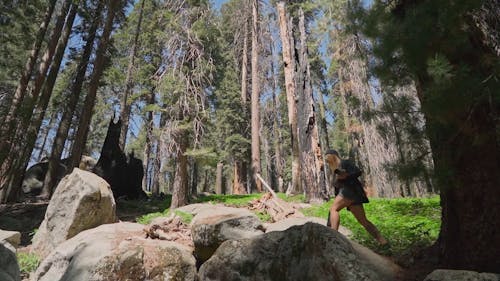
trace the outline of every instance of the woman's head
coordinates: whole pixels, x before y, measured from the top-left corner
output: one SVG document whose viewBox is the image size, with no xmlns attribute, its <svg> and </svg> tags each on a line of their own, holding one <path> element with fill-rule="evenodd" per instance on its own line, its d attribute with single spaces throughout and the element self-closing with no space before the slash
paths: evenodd
<svg viewBox="0 0 500 281">
<path fill-rule="evenodd" d="M 326 151 L 325 156 L 325 160 L 326 162 L 329 166 L 332 171 L 335 171 L 340 165 L 341 159 L 337 151 L 332 149 L 330 149 Z"/>
</svg>

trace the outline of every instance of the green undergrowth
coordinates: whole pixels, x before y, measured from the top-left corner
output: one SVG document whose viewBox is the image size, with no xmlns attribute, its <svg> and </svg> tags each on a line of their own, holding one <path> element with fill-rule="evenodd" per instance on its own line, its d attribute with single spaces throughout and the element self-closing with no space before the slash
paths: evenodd
<svg viewBox="0 0 500 281">
<path fill-rule="evenodd" d="M 367 217 L 389 241 L 391 246 L 389 249 L 380 247 L 377 243 L 356 220 L 350 212 L 344 209 L 340 212 L 341 218 L 341 224 L 352 231 L 353 235 L 352 239 L 382 254 L 396 256 L 403 256 L 408 253 L 424 247 L 430 246 L 438 237 L 441 220 L 441 210 L 438 196 L 430 198 L 410 198 L 388 199 L 376 198 L 370 199 L 370 203 L 364 205 Z M 305 215 L 319 217 L 326 219 L 333 200 L 329 200 L 331 201 L 321 205 L 313 206 L 307 209 L 301 210 Z"/>
<path fill-rule="evenodd" d="M 439 196 L 428 198 L 404 198 L 394 199 L 374 198 L 370 199 L 370 203 L 364 205 L 368 219 L 377 226 L 380 231 L 390 242 L 390 249 L 380 247 L 376 242 L 356 220 L 348 210 L 341 210 L 341 225 L 351 230 L 353 234 L 352 239 L 382 254 L 397 258 L 406 256 L 419 249 L 429 246 L 437 239 L 441 221 L 441 212 Z M 169 215 L 170 197 L 160 200 L 151 200 L 147 202 L 128 202 L 128 208 L 138 208 L 146 211 L 135 218 L 137 222 L 143 224 L 149 224 L 154 218 Z M 263 194 L 248 194 L 246 195 L 210 195 L 197 198 L 191 203 L 204 203 L 221 204 L 234 207 L 245 207 L 253 200 L 260 198 Z M 302 210 L 305 215 L 318 217 L 326 219 L 333 199 L 328 202 L 320 205 L 316 205 Z M 305 196 L 301 195 L 287 197 L 282 193 L 277 193 L 278 197 L 289 202 L 303 202 Z M 193 215 L 177 211 L 175 212 L 185 223 L 190 223 Z M 268 213 L 262 212 L 255 212 L 261 221 L 266 222 L 272 221 Z M 152 213 L 147 210 L 155 210 Z"/>
<path fill-rule="evenodd" d="M 196 199 L 193 203 L 206 203 L 219 204 L 223 204 L 227 206 L 238 207 L 243 207 L 247 206 L 250 201 L 260 198 L 263 194 L 257 194 L 235 195 L 217 195 L 209 195 L 200 197 Z"/>
<path fill-rule="evenodd" d="M 40 258 L 36 255 L 31 253 L 26 253 L 18 252 L 17 255 L 17 259 L 19 264 L 20 270 L 21 273 L 28 274 L 35 271 L 37 268 L 40 262 Z"/>
</svg>

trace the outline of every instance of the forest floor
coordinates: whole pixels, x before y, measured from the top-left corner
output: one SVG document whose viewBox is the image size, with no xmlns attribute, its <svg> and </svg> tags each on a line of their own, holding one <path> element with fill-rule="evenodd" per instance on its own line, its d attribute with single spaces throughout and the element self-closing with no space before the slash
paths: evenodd
<svg viewBox="0 0 500 281">
<path fill-rule="evenodd" d="M 390 249 L 379 247 L 357 223 L 350 212 L 341 211 L 341 223 L 353 232 L 351 239 L 392 260 L 403 268 L 399 281 L 421 281 L 428 274 L 439 266 L 435 247 L 432 247 L 439 230 L 439 198 L 420 198 L 418 199 L 372 199 L 365 207 L 368 217 L 390 241 L 391 245 Z M 19 231 L 22 235 L 21 244 L 18 252 L 23 254 L 27 252 L 33 236 L 44 217 L 48 202 L 21 203 L 0 205 L 0 229 Z M 171 196 L 145 200 L 117 200 L 117 215 L 120 220 L 148 224 L 153 218 L 166 215 L 169 210 Z M 195 199 L 193 203 L 221 203 L 228 206 L 246 208 L 251 200 L 261 198 L 261 193 L 241 196 L 231 195 L 217 195 L 203 196 Z M 321 205 L 317 205 L 301 210 L 305 215 L 326 218 L 331 201 Z M 24 268 L 25 274 L 29 271 L 34 269 L 39 261 L 31 261 L 35 257 L 23 256 L 27 261 L 20 260 L 21 264 L 28 262 L 29 268 Z M 299 203 L 304 199 L 300 196 L 287 198 L 282 194 L 277 194 L 286 201 Z M 259 212 L 258 217 L 264 221 L 268 221 L 270 217 Z"/>
</svg>

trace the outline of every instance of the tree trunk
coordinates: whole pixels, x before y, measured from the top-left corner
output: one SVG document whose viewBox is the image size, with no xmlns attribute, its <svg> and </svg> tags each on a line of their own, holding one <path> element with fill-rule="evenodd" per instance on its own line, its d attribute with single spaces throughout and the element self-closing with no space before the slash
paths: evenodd
<svg viewBox="0 0 500 281">
<path fill-rule="evenodd" d="M 300 46 L 297 65 L 298 69 L 296 80 L 296 94 L 298 98 L 297 116 L 298 136 L 302 177 L 302 183 L 305 193 L 305 198 L 307 202 L 318 203 L 324 202 L 326 198 L 326 190 L 321 190 L 321 182 L 320 172 L 321 168 L 320 164 L 321 150 L 319 143 L 318 129 L 316 123 L 316 117 L 312 89 L 311 85 L 306 34 L 303 10 L 300 7 L 299 12 Z"/>
<path fill-rule="evenodd" d="M 216 175 L 215 192 L 217 194 L 223 194 L 223 164 L 224 163 L 221 162 L 217 163 Z"/>
<path fill-rule="evenodd" d="M 438 242 L 444 264 L 447 268 L 468 269 L 477 271 L 494 272 L 499 273 L 500 265 L 498 254 L 500 247 L 500 240 L 498 234 L 500 227 L 500 205 L 498 201 L 500 197 L 500 178 L 497 173 L 500 169 L 500 151 L 498 147 L 498 137 L 494 134 L 497 124 L 490 105 L 485 103 L 473 105 L 476 108 L 458 113 L 454 120 L 462 120 L 460 133 L 438 120 L 427 118 L 427 123 L 429 127 L 429 136 L 433 152 L 434 162 L 437 171 L 449 171 L 448 175 L 438 179 L 441 192 L 442 219 L 441 230 Z M 480 137 L 481 143 L 477 142 Z"/>
<path fill-rule="evenodd" d="M 21 152 L 16 161 L 14 161 L 13 168 L 18 172 L 15 172 L 12 180 L 13 188 L 18 188 L 17 193 L 14 189 L 13 195 L 20 192 L 20 188 L 24 173 L 28 165 L 36 140 L 37 135 L 44 117 L 45 110 L 48 104 L 60 67 L 71 32 L 78 8 L 79 7 L 75 4 L 70 9 L 64 29 L 58 42 L 49 73 L 43 87 L 42 95 L 41 95 L 36 108 L 37 111 L 30 125 L 28 121 L 32 119 L 33 111 L 27 112 L 25 117 L 21 121 L 21 126 L 18 127 L 16 140 L 19 149 L 15 150 Z M 25 147 L 19 147 L 20 143 Z"/>
<path fill-rule="evenodd" d="M 191 166 L 192 168 L 190 178 L 191 176 L 191 185 L 190 183 L 191 189 L 191 196 L 197 196 L 198 190 L 198 165 L 195 159 L 192 159 L 192 163 Z"/>
<path fill-rule="evenodd" d="M 0 202 L 5 202 L 12 187 L 12 173 L 15 171 L 13 162 L 19 157 L 20 151 L 16 151 L 14 146 L 19 145 L 14 138 L 17 127 L 21 125 L 24 119 L 23 113 L 32 111 L 42 84 L 45 78 L 46 73 L 49 66 L 59 39 L 71 1 L 66 0 L 58 17 L 44 56 L 40 65 L 39 73 L 35 81 L 35 86 L 29 100 L 25 99 L 24 95 L 25 91 L 21 91 L 19 96 L 13 100 L 9 109 L 4 119 L 4 126 L 0 126 L 0 163 L 2 163 L 0 167 Z M 22 120 L 19 124 L 17 120 Z"/>
<path fill-rule="evenodd" d="M 49 163 L 47 172 L 44 181 L 44 186 L 42 190 L 41 197 L 50 198 L 55 187 L 56 180 L 56 176 L 58 173 L 59 164 L 67 137 L 73 114 L 73 110 L 70 109 L 71 105 L 68 106 L 63 114 L 62 119 L 56 134 L 52 148 L 51 156 L 49 158 Z M 64 41 L 62 45 L 58 47 L 58 57 L 55 58 L 54 63 L 60 63 L 63 57 L 65 48 L 67 43 L 78 8 L 78 4 L 73 4 L 68 16 L 68 21 L 66 24 L 64 33 L 62 39 Z M 51 75 L 48 77 L 44 87 L 45 93 L 44 100 L 39 101 L 42 107 L 46 107 L 47 106 L 58 71 L 58 67 L 55 69 L 51 69 Z"/>
<path fill-rule="evenodd" d="M 119 143 L 121 149 L 125 151 L 125 147 L 129 125 L 129 121 L 132 103 L 132 101 L 128 101 L 129 96 L 132 94 L 133 83 L 132 78 L 132 72 L 134 67 L 134 63 L 138 45 L 139 45 L 138 41 L 139 35 L 141 31 L 141 25 L 143 14 L 145 0 L 142 0 L 138 20 L 135 31 L 134 38 L 129 58 L 129 62 L 127 70 L 125 83 L 126 89 L 121 102 L 120 106 L 121 110 L 120 117 L 123 123 L 121 129 L 121 133 Z"/>
<path fill-rule="evenodd" d="M 152 194 L 160 194 L 160 187 L 161 185 L 160 180 L 160 176 L 163 180 L 164 176 L 161 170 L 161 141 L 157 139 L 155 150 L 153 164 L 153 170 L 151 190 L 152 190 Z"/>
<path fill-rule="evenodd" d="M 259 45 L 258 6 L 258 0 L 252 0 L 252 11 L 253 17 L 252 34 L 252 55 L 251 59 L 252 69 L 252 82 L 251 105 L 251 153 L 252 187 L 258 192 L 262 192 L 262 184 L 258 179 L 256 175 L 261 173 L 260 158 L 260 92 L 259 69 L 258 65 L 259 53 Z"/>
<path fill-rule="evenodd" d="M 243 35 L 243 44 L 241 68 L 241 99 L 242 105 L 244 110 L 246 110 L 246 106 L 248 97 L 247 88 L 248 90 L 247 82 L 247 78 L 248 70 L 247 72 L 248 54 L 247 56 L 248 50 L 248 21 L 246 20 L 245 19 Z"/>
<path fill-rule="evenodd" d="M 49 136 L 50 131 L 54 124 L 57 119 L 57 114 L 54 113 L 50 118 L 50 119 L 44 131 L 43 135 L 43 139 L 37 158 L 36 162 L 41 162 L 43 157 L 44 157 L 44 153 L 47 142 L 49 138 L 48 136 Z"/>
<path fill-rule="evenodd" d="M 176 161 L 175 178 L 173 186 L 173 192 L 172 197 L 171 210 L 188 204 L 188 184 L 187 161 L 187 157 L 185 154 L 188 146 L 187 139 L 187 132 L 180 128 L 175 137 L 175 143 L 179 145 L 177 152 Z"/>
<path fill-rule="evenodd" d="M 39 53 L 49 24 L 56 4 L 57 0 L 51 0 L 48 4 L 47 9 L 45 13 L 43 22 L 41 23 L 39 28 L 35 37 L 35 41 L 30 52 L 30 55 L 28 59 L 13 98 L 9 107 L 12 106 L 15 108 L 19 107 L 23 99 L 27 89 L 29 82 L 31 76 Z M 4 120 L 1 122 L 5 124 Z"/>
<path fill-rule="evenodd" d="M 88 92 L 85 99 L 81 117 L 80 118 L 77 132 L 75 138 L 71 155 L 73 160 L 80 159 L 84 148 L 94 107 L 95 103 L 96 95 L 99 84 L 104 68 L 104 64 L 108 47 L 109 39 L 113 26 L 114 19 L 118 9 L 121 7 L 121 1 L 115 0 L 110 0 L 108 3 L 108 11 L 105 25 L 96 53 L 93 70 L 90 81 Z"/>
<path fill-rule="evenodd" d="M 291 194 L 298 194 L 302 193 L 300 166 L 299 152 L 297 130 L 297 120 L 296 113 L 297 115 L 295 88 L 295 49 L 292 32 L 292 20 L 287 17 L 285 6 L 285 2 L 278 2 L 277 7 L 279 15 L 280 34 L 282 43 L 283 62 L 284 66 L 285 83 L 288 111 L 288 118 L 292 148 L 291 154 L 292 158 L 292 175 Z"/>
<path fill-rule="evenodd" d="M 233 160 L 233 172 L 234 170 L 233 177 L 233 185 L 232 194 L 247 194 L 246 189 L 244 184 L 242 183 L 246 182 L 246 169 L 242 168 L 244 167 L 242 163 L 237 160 Z"/>
<path fill-rule="evenodd" d="M 144 164 L 146 173 L 143 179 L 143 190 L 148 190 L 148 184 L 150 176 L 150 157 L 153 139 L 153 112 L 149 110 L 146 114 L 146 120 L 144 126 L 145 126 L 146 134 L 143 162 Z M 151 105 L 155 104 L 155 87 L 153 87 L 150 94 L 148 104 Z M 159 190 L 156 190 L 156 194 L 151 191 L 155 197 L 156 196 L 159 195 Z"/>
</svg>

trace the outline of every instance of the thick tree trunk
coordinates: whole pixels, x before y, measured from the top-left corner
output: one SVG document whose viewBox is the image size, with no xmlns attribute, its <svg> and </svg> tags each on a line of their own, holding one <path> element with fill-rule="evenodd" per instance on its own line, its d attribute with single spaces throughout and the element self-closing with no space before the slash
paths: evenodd
<svg viewBox="0 0 500 281">
<path fill-rule="evenodd" d="M 138 41 L 141 30 L 141 25 L 143 14 L 145 0 L 142 0 L 138 20 L 135 31 L 134 38 L 131 49 L 129 58 L 129 62 L 127 70 L 125 83 L 126 89 L 121 102 L 120 106 L 121 110 L 120 117 L 123 123 L 121 129 L 121 133 L 119 143 L 121 149 L 125 151 L 125 147 L 129 125 L 129 120 L 131 111 L 132 101 L 128 101 L 128 99 L 131 95 L 133 86 L 132 75 L 135 59 L 136 54 L 139 43 Z"/>
<path fill-rule="evenodd" d="M 318 132 L 310 75 L 304 15 L 302 9 L 299 10 L 300 47 L 298 57 L 298 70 L 296 78 L 296 94 L 298 98 L 297 117 L 298 135 L 300 156 L 302 177 L 302 185 L 304 188 L 306 201 L 316 203 L 324 202 L 327 199 L 326 190 L 322 190 L 321 187 L 326 188 L 323 177 L 323 184 L 321 184 L 321 151 Z"/>
<path fill-rule="evenodd" d="M 113 28 L 114 19 L 118 9 L 121 7 L 121 1 L 115 0 L 110 0 L 108 3 L 108 11 L 106 20 L 101 38 L 97 48 L 92 75 L 90 80 L 88 92 L 85 99 L 82 114 L 80 118 L 77 133 L 76 133 L 71 155 L 73 160 L 80 159 L 84 148 L 95 103 L 96 96 L 99 83 L 101 77 L 104 69 L 105 58 L 108 47 L 110 35 Z"/>
<path fill-rule="evenodd" d="M 233 177 L 233 185 L 232 194 L 247 194 L 246 189 L 244 184 L 242 184 L 246 182 L 246 170 L 241 162 L 234 160 L 233 163 L 233 172 L 234 170 Z"/>
<path fill-rule="evenodd" d="M 280 33 L 282 44 L 283 61 L 284 67 L 286 96 L 287 100 L 289 128 L 290 132 L 292 148 L 291 152 L 292 162 L 292 175 L 291 194 L 300 194 L 303 190 L 301 184 L 300 161 L 297 131 L 297 121 L 296 96 L 295 91 L 296 87 L 295 82 L 295 49 L 292 31 L 292 20 L 288 18 L 284 2 L 277 2 L 277 8 L 279 16 Z"/>
<path fill-rule="evenodd" d="M 448 171 L 448 176 L 439 177 L 438 181 L 441 191 L 442 220 L 439 244 L 444 265 L 451 268 L 500 273 L 500 261 L 498 257 L 500 242 L 498 231 L 500 227 L 500 178 L 497 173 L 500 169 L 500 152 L 498 138 L 495 134 L 496 121 L 489 105 L 484 103 L 475 105 L 474 109 L 462 112 L 455 120 L 464 120 L 458 133 L 438 120 L 427 119 L 436 170 L 441 172 Z M 481 138 L 481 142 L 476 141 Z"/>
<path fill-rule="evenodd" d="M 178 133 L 175 137 L 176 138 L 175 142 L 179 145 L 179 149 L 177 151 L 176 162 L 175 177 L 173 185 L 173 192 L 172 197 L 171 210 L 188 204 L 188 184 L 187 157 L 185 153 L 188 147 L 187 138 L 187 132 L 183 131 Z"/>
<path fill-rule="evenodd" d="M 223 164 L 224 163 L 221 162 L 217 163 L 216 173 L 215 192 L 217 194 L 223 194 Z"/>
<path fill-rule="evenodd" d="M 251 115 L 251 160 L 252 182 L 252 187 L 258 192 L 262 192 L 262 184 L 258 179 L 256 175 L 261 173 L 260 152 L 260 92 L 259 69 L 258 65 L 259 53 L 259 29 L 258 20 L 259 16 L 258 11 L 258 0 L 252 0 L 252 7 L 253 20 L 252 31 L 252 55 L 251 59 L 252 71 Z"/>
</svg>

